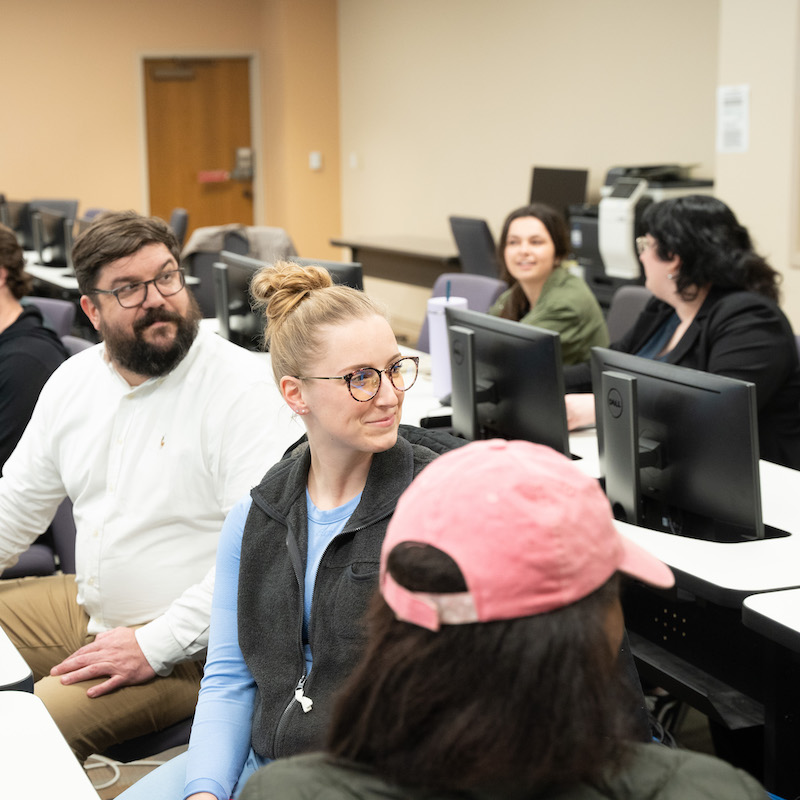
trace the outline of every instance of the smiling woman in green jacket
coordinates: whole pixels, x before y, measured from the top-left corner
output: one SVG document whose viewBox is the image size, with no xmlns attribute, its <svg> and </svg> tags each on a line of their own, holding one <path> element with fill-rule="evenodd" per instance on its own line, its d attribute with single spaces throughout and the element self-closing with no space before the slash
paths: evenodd
<svg viewBox="0 0 800 800">
<path fill-rule="evenodd" d="M 557 211 L 544 204 L 533 204 L 511 211 L 504 224 L 498 246 L 498 261 L 502 265 L 501 276 L 510 286 L 488 312 L 493 315 L 558 332 L 561 338 L 562 357 L 565 364 L 571 365 L 589 361 L 591 346 L 607 347 L 609 342 L 608 332 L 600 306 L 586 283 L 567 269 L 563 263 L 569 253 L 569 238 L 566 223 Z"/>
</svg>

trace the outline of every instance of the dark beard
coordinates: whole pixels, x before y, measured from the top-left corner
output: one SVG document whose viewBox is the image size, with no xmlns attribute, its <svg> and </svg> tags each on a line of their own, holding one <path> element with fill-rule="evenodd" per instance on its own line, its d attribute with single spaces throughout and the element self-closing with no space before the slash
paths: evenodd
<svg viewBox="0 0 800 800">
<path fill-rule="evenodd" d="M 103 326 L 100 330 L 110 357 L 123 368 L 138 375 L 150 378 L 163 376 L 172 371 L 186 355 L 197 335 L 202 314 L 194 298 L 190 294 L 190 306 L 186 318 L 175 312 L 159 307 L 149 308 L 145 315 L 133 324 L 133 337 L 124 336 Z M 177 327 L 175 339 L 167 349 L 148 343 L 142 336 L 142 331 L 155 322 L 175 322 Z"/>
</svg>

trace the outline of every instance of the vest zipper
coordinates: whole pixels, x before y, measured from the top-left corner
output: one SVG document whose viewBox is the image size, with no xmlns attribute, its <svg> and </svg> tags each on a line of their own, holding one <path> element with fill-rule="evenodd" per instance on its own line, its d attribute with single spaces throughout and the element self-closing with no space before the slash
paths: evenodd
<svg viewBox="0 0 800 800">
<path fill-rule="evenodd" d="M 278 746 L 279 741 L 283 738 L 282 735 L 287 724 L 289 715 L 295 702 L 299 702 L 304 712 L 307 713 L 312 710 L 313 701 L 303 693 L 304 686 L 308 675 L 304 672 L 297 684 L 294 691 L 294 695 L 282 713 L 275 730 L 275 758 L 279 757 Z"/>
</svg>

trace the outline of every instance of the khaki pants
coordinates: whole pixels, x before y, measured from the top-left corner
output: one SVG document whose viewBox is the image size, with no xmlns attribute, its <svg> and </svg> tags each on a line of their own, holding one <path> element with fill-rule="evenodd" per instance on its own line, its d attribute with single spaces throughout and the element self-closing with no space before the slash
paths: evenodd
<svg viewBox="0 0 800 800">
<path fill-rule="evenodd" d="M 76 601 L 77 589 L 73 574 L 0 581 L 0 624 L 32 670 L 35 683 L 35 694 L 42 700 L 81 763 L 92 753 L 101 753 L 113 744 L 162 729 L 192 715 L 195 707 L 202 671 L 202 663 L 188 662 L 176 666 L 170 676 L 156 678 L 144 684 L 126 687 L 92 700 L 85 695 L 89 687 L 102 682 L 105 678 L 64 686 L 57 677 L 50 677 L 49 670 L 82 646 L 93 641 L 94 636 L 87 633 L 88 615 Z"/>
</svg>

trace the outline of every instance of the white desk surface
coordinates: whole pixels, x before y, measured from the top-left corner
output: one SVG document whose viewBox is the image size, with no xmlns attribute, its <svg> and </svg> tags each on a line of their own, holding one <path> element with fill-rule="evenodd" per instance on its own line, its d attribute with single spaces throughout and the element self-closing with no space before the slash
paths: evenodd
<svg viewBox="0 0 800 800">
<path fill-rule="evenodd" d="M 748 626 L 796 651 L 800 651 L 800 589 L 788 589 L 786 590 L 755 594 L 747 597 L 743 603 L 743 621 Z"/>
<path fill-rule="evenodd" d="M 695 582 L 697 589 L 701 583 L 727 591 L 743 594 L 780 590 L 800 586 L 800 520 L 794 499 L 800 495 L 800 472 L 765 461 L 760 461 L 763 519 L 766 524 L 788 531 L 791 535 L 786 537 L 734 543 L 709 542 L 652 530 L 618 522 L 617 527 L 625 536 L 639 544 L 673 568 L 683 573 L 688 579 L 688 588 Z"/>
<path fill-rule="evenodd" d="M 33 683 L 31 669 L 8 638 L 4 630 L 0 626 L 0 690 L 10 689 L 21 689 L 27 684 L 32 688 Z M 2 780 L 0 775 L 0 786 Z"/>
<path fill-rule="evenodd" d="M 76 278 L 70 274 L 68 268 L 52 267 L 37 264 L 27 263 L 24 270 L 33 277 L 62 289 L 78 292 L 78 283 Z"/>
<path fill-rule="evenodd" d="M 0 784 L 4 798 L 30 798 L 36 800 L 55 798 L 62 800 L 97 800 L 99 796 L 41 701 L 32 694 L 25 692 L 6 691 L 0 693 L 0 749 L 2 768 Z"/>
</svg>

